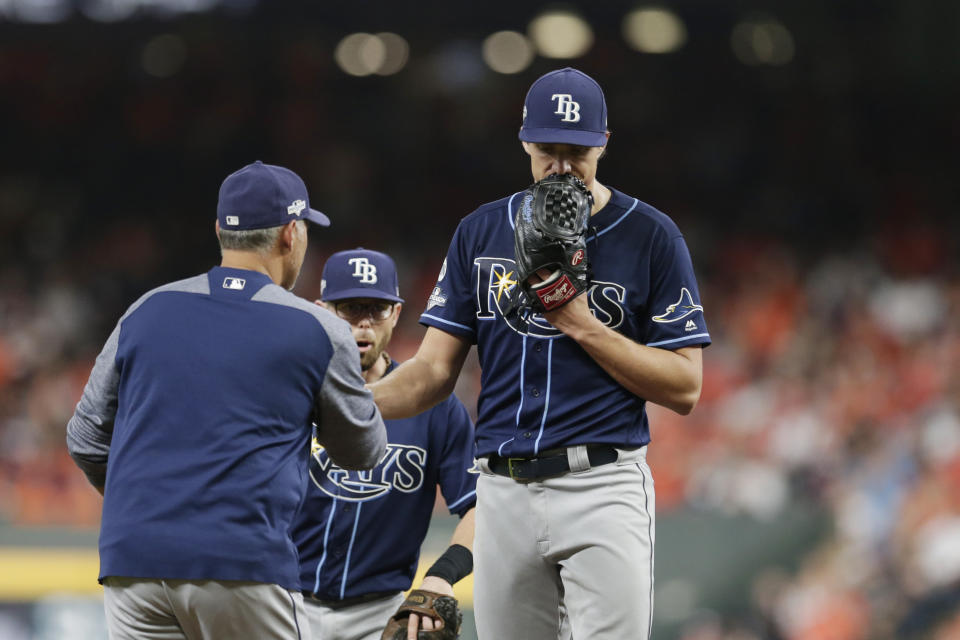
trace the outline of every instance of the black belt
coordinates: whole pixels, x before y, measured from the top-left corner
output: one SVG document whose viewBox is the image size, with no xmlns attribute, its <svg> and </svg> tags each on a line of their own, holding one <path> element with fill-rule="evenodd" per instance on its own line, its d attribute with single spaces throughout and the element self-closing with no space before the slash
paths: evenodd
<svg viewBox="0 0 960 640">
<path fill-rule="evenodd" d="M 488 463 L 490 469 L 494 474 L 510 477 L 516 480 L 532 480 L 561 475 L 570 471 L 569 463 L 566 451 L 564 448 L 561 453 L 534 458 L 518 457 L 503 457 L 495 455 L 489 456 Z M 588 459 L 591 467 L 611 463 L 619 457 L 617 449 L 609 445 L 587 445 Z"/>
<path fill-rule="evenodd" d="M 395 596 L 400 591 L 391 591 L 373 592 L 357 596 L 336 600 L 327 600 L 317 597 L 313 592 L 303 591 L 304 597 L 323 606 L 334 609 L 338 609 Z"/>
</svg>

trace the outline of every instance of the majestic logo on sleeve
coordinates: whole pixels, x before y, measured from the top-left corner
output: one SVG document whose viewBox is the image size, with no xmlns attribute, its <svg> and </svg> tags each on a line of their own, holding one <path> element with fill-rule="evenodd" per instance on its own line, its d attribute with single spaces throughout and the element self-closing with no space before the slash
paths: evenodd
<svg viewBox="0 0 960 640">
<path fill-rule="evenodd" d="M 563 116 L 560 121 L 567 122 L 578 122 L 580 119 L 580 104 L 572 99 L 572 94 L 553 94 L 550 100 L 558 100 L 556 113 Z"/>
<path fill-rule="evenodd" d="M 405 493 L 413 493 L 422 487 L 424 481 L 427 452 L 422 448 L 409 445 L 387 444 L 386 452 L 374 469 L 365 471 L 345 470 L 333 463 L 326 450 L 314 437 L 311 442 L 310 477 L 315 486 L 328 495 L 343 500 L 357 502 L 375 499 L 393 490 Z"/>
<path fill-rule="evenodd" d="M 516 261 L 506 258 L 479 257 L 475 259 L 478 279 L 476 285 L 477 318 L 481 320 L 493 319 L 499 316 L 517 333 L 546 338 L 561 335 L 560 331 L 556 329 L 538 314 L 533 314 L 524 324 L 515 313 L 505 314 L 510 298 L 518 284 Z M 626 289 L 619 284 L 599 281 L 594 281 L 586 294 L 589 306 L 596 317 L 608 327 L 615 328 L 621 325 L 625 318 L 624 304 Z"/>
<path fill-rule="evenodd" d="M 366 284 L 375 284 L 378 280 L 376 265 L 370 263 L 368 259 L 364 257 L 357 257 L 348 259 L 348 264 L 354 265 L 354 271 L 351 275 L 359 280 L 359 282 Z"/>
<path fill-rule="evenodd" d="M 657 323 L 671 323 L 682 319 L 698 311 L 702 311 L 703 307 L 693 302 L 692 295 L 686 287 L 681 288 L 680 297 L 676 303 L 667 306 L 665 313 L 651 318 Z M 690 327 L 690 321 L 687 324 L 687 331 L 697 327 Z"/>
</svg>

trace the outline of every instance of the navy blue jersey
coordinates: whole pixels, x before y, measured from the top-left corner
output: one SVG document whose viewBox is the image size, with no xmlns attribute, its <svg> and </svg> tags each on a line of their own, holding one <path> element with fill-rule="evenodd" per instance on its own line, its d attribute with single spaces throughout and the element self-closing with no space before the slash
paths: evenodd
<svg viewBox="0 0 960 640">
<path fill-rule="evenodd" d="M 427 532 L 438 484 L 451 513 L 462 515 L 476 503 L 476 474 L 467 471 L 474 466 L 473 426 L 465 406 L 452 395 L 431 409 L 409 419 L 385 420 L 388 441 L 386 454 L 372 471 L 348 472 L 331 463 L 326 450 L 315 444 L 310 464 L 310 485 L 307 498 L 292 532 L 300 553 L 302 589 L 323 600 L 338 600 L 376 592 L 405 590 L 410 587 L 416 571 L 421 545 Z M 393 361 L 386 373 L 396 368 Z"/>
<path fill-rule="evenodd" d="M 371 467 L 384 451 L 385 431 L 371 395 L 363 386 L 358 353 L 348 324 L 332 314 L 273 283 L 268 276 L 253 271 L 215 267 L 210 272 L 151 291 L 136 302 L 121 319 L 101 352 L 67 432 L 69 450 L 96 486 L 105 485 L 100 540 L 101 576 L 255 581 L 299 589 L 299 566 L 289 527 L 306 494 L 311 421 L 322 424 L 322 439 L 342 464 Z"/>
<path fill-rule="evenodd" d="M 650 437 L 644 401 L 620 385 L 575 342 L 535 314 L 527 325 L 500 312 L 517 283 L 514 255 L 514 217 L 523 193 L 482 206 L 460 222 L 420 322 L 476 343 L 482 374 L 476 431 L 478 455 L 533 456 L 547 449 L 582 444 L 607 444 L 633 448 L 649 443 Z M 609 204 L 591 217 L 587 249 L 594 280 L 587 294 L 591 310 L 604 324 L 643 345 L 668 349 L 710 344 L 689 252 L 680 231 L 668 216 L 644 203 L 613 189 Z"/>
</svg>

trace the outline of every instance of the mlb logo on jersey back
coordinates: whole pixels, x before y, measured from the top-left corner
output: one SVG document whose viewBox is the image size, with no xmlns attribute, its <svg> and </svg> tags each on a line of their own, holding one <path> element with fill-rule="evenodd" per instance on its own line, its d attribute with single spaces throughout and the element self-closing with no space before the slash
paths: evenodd
<svg viewBox="0 0 960 640">
<path fill-rule="evenodd" d="M 226 277 L 223 282 L 223 288 L 227 289 L 236 290 L 243 290 L 245 286 L 245 279 L 232 277 Z"/>
</svg>

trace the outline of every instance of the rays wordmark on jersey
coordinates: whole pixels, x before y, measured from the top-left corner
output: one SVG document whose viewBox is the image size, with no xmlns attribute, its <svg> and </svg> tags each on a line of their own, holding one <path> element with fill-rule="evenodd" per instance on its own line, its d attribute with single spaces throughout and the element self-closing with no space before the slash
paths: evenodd
<svg viewBox="0 0 960 640">
<path fill-rule="evenodd" d="M 516 261 L 506 258 L 480 257 L 473 260 L 477 267 L 477 280 L 476 287 L 478 319 L 493 319 L 499 315 L 517 333 L 546 338 L 561 335 L 560 331 L 554 328 L 539 315 L 532 315 L 526 324 L 514 314 L 504 315 L 503 310 L 518 285 Z M 623 303 L 625 299 L 625 287 L 616 283 L 594 281 L 587 293 L 589 306 L 596 317 L 608 327 L 615 328 L 621 325 L 625 317 Z"/>
<path fill-rule="evenodd" d="M 311 443 L 310 476 L 315 485 L 325 493 L 340 500 L 353 501 L 366 501 L 380 497 L 393 489 L 406 493 L 416 492 L 423 484 L 427 453 L 423 448 L 410 445 L 388 444 L 384 455 L 373 469 L 365 471 L 346 470 L 333 463 L 324 447 L 314 438 Z"/>
</svg>

